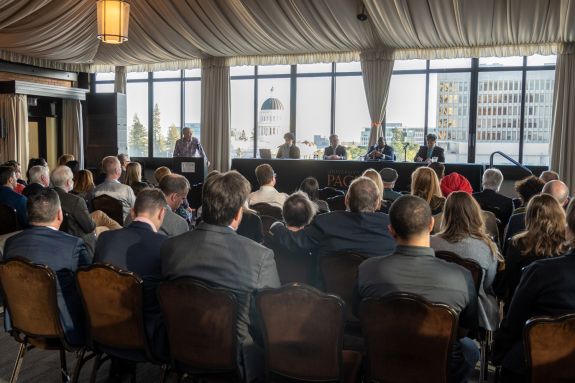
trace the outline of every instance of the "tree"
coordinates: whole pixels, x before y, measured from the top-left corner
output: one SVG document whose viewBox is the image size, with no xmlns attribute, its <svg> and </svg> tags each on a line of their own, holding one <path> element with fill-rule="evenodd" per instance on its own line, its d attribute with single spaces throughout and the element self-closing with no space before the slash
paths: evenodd
<svg viewBox="0 0 575 383">
<path fill-rule="evenodd" d="M 404 129 L 398 128 L 397 127 L 392 129 L 392 147 L 393 147 L 398 160 L 408 161 L 412 161 L 416 154 L 419 148 L 419 145 L 412 143 L 406 142 L 406 133 Z M 406 153 L 404 148 L 407 143 L 407 160 L 405 157 L 405 153 Z"/>
<path fill-rule="evenodd" d="M 153 110 L 153 120 L 152 118 L 153 125 L 152 127 L 153 131 L 154 147 L 154 151 L 157 151 L 159 153 L 153 153 L 156 155 L 161 153 L 166 150 L 166 144 L 162 130 L 160 119 L 160 112 L 158 104 L 156 103 Z"/>
<path fill-rule="evenodd" d="M 133 118 L 133 122 L 130 131 L 128 139 L 129 147 L 129 155 L 136 157 L 140 157 L 147 156 L 148 146 L 148 134 L 147 130 L 141 122 L 137 114 L 134 114 Z"/>
<path fill-rule="evenodd" d="M 176 141 L 180 138 L 180 130 L 176 127 L 174 123 L 172 123 L 172 124 L 168 129 L 168 136 L 166 139 L 166 146 L 168 151 L 170 148 L 174 148 L 175 146 Z"/>
</svg>

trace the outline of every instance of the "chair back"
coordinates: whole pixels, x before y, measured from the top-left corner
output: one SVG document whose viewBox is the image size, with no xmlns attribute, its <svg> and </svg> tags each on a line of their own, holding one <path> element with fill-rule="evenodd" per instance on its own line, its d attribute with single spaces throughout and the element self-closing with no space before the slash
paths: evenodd
<svg viewBox="0 0 575 383">
<path fill-rule="evenodd" d="M 345 201 L 345 196 L 343 195 L 337 195 L 326 199 L 326 201 L 331 211 L 344 210 L 346 210 Z"/>
<path fill-rule="evenodd" d="M 367 298 L 361 302 L 359 312 L 363 332 L 366 342 L 368 362 L 368 382 L 447 382 L 449 378 L 449 361 L 452 344 L 456 338 L 458 315 L 452 308 L 443 304 L 431 303 L 416 294 L 396 293 L 380 298 Z"/>
<path fill-rule="evenodd" d="M 283 220 L 282 211 L 282 209 L 276 206 L 273 206 L 269 204 L 265 203 L 256 203 L 258 204 L 250 205 L 250 208 L 256 211 L 260 217 L 267 216 L 273 217 L 274 219 L 279 220 Z"/>
<path fill-rule="evenodd" d="M 342 373 L 342 351 L 344 316 L 344 302 L 338 297 L 326 294 L 309 286 L 294 284 L 284 286 L 278 289 L 269 289 L 261 291 L 257 294 L 256 303 L 262 321 L 265 347 L 267 381 L 286 379 L 319 382 L 338 382 Z"/>
<path fill-rule="evenodd" d="M 238 304 L 236 296 L 230 291 L 220 288 L 213 288 L 202 282 L 194 279 L 185 277 L 161 283 L 158 289 L 158 296 L 164 317 L 167 329 L 171 355 L 177 367 L 182 368 L 189 372 L 224 372 L 235 373 L 237 369 L 237 326 Z"/>
<path fill-rule="evenodd" d="M 524 328 L 524 341 L 527 360 L 531 370 L 531 382 L 535 383 L 550 382 L 571 382 L 575 381 L 575 329 L 575 314 L 568 314 L 563 316 L 555 317 L 533 318 L 528 320 Z"/>
<path fill-rule="evenodd" d="M 64 340 L 57 301 L 56 284 L 56 275 L 51 269 L 44 265 L 38 265 L 21 258 L 13 258 L 0 263 L 0 280 L 5 304 L 10 314 L 13 330 L 30 338 L 59 338 Z"/>
<path fill-rule="evenodd" d="M 307 250 L 303 250 L 298 252 L 292 252 L 282 246 L 274 241 L 273 237 L 267 236 L 266 239 L 265 246 L 273 250 L 277 269 L 281 284 L 296 283 L 301 283 L 309 285 L 314 285 L 315 280 L 314 275 L 316 257 Z"/>
<path fill-rule="evenodd" d="M 324 289 L 327 293 L 334 294 L 342 298 L 346 305 L 345 314 L 347 322 L 357 322 L 358 320 L 352 312 L 353 293 L 357 282 L 357 275 L 359 266 L 367 257 L 362 255 L 348 252 L 343 252 L 335 255 L 323 256 L 319 257 L 319 268 L 320 276 Z"/>
<path fill-rule="evenodd" d="M 76 274 L 76 278 L 81 294 L 87 318 L 89 332 L 89 340 L 93 347 L 98 348 L 139 351 L 149 355 L 143 317 L 143 284 L 142 279 L 132 272 L 123 271 L 111 265 L 103 264 L 94 264 L 86 268 L 79 269 Z"/>
<path fill-rule="evenodd" d="M 318 198 L 321 200 L 325 200 L 331 197 L 337 196 L 346 194 L 343 191 L 336 189 L 332 187 L 323 187 L 325 188 L 320 188 L 318 191 Z"/>
<path fill-rule="evenodd" d="M 0 203 L 0 235 L 11 233 L 22 229 L 18 221 L 16 209 Z"/>
<path fill-rule="evenodd" d="M 482 282 L 483 275 L 483 271 L 481 267 L 477 261 L 470 259 L 460 257 L 458 254 L 448 251 L 436 251 L 435 253 L 436 257 L 451 263 L 457 264 L 468 270 L 471 274 L 477 292 L 478 292 Z"/>
<path fill-rule="evenodd" d="M 264 236 L 264 237 L 268 235 L 269 235 L 269 231 L 271 227 L 275 222 L 279 222 L 283 220 L 282 219 L 278 219 L 272 216 L 266 215 L 261 215 L 260 217 L 262 225 L 262 229 Z"/>
<path fill-rule="evenodd" d="M 92 201 L 93 210 L 100 210 L 107 214 L 110 218 L 114 220 L 121 226 L 123 226 L 123 206 L 121 201 L 114 198 L 106 194 L 104 194 L 94 198 Z"/>
<path fill-rule="evenodd" d="M 189 204 L 191 209 L 197 209 L 201 206 L 202 202 L 202 197 L 203 183 L 198 183 L 191 185 L 190 189 L 188 193 L 187 198 Z"/>
</svg>

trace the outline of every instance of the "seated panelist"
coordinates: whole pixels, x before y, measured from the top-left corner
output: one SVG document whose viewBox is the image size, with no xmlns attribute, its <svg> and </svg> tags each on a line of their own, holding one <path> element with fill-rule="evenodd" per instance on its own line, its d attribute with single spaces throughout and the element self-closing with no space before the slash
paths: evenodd
<svg viewBox="0 0 575 383">
<path fill-rule="evenodd" d="M 435 134 L 428 134 L 426 137 L 427 144 L 425 146 L 421 146 L 419 150 L 414 159 L 415 162 L 424 162 L 428 163 L 435 162 L 445 162 L 445 158 L 444 149 L 436 145 L 437 137 Z"/>
<path fill-rule="evenodd" d="M 330 146 L 326 147 L 324 150 L 324 160 L 345 160 L 347 157 L 346 147 L 339 145 L 339 139 L 336 134 L 332 134 L 329 138 L 330 142 Z"/>
<path fill-rule="evenodd" d="M 385 140 L 383 136 L 378 138 L 378 143 L 370 147 L 366 155 L 365 160 L 394 160 L 395 156 L 393 147 L 387 145 Z"/>
</svg>

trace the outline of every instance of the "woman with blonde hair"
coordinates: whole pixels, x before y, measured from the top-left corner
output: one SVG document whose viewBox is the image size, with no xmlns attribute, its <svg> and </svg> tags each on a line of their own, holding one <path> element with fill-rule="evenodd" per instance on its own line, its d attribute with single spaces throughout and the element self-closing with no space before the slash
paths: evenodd
<svg viewBox="0 0 575 383">
<path fill-rule="evenodd" d="M 503 299 L 507 309 L 516 288 L 520 281 L 522 269 L 537 260 L 562 255 L 568 248 L 566 241 L 566 215 L 564 210 L 556 199 L 550 195 L 542 194 L 531 198 L 527 205 L 525 220 L 526 227 L 524 231 L 512 237 L 505 252 L 506 268 L 498 274 L 495 288 L 498 295 Z"/>
<path fill-rule="evenodd" d="M 141 165 L 137 162 L 129 162 L 126 167 L 126 175 L 125 184 L 129 186 L 133 189 L 135 195 L 137 196 L 140 191 L 151 186 L 147 183 L 142 181 L 142 170 Z"/>
<path fill-rule="evenodd" d="M 65 165 L 70 161 L 74 161 L 75 159 L 74 155 L 70 154 L 64 154 L 60 156 L 57 161 L 58 165 L 58 166 Z"/>
<path fill-rule="evenodd" d="M 493 331 L 497 328 L 498 316 L 498 305 L 492 290 L 492 285 L 497 273 L 498 263 L 503 261 L 496 245 L 487 233 L 480 206 L 472 196 L 465 192 L 459 191 L 450 194 L 446 201 L 443 213 L 443 220 L 440 232 L 431 237 L 431 247 L 436 251 L 449 251 L 455 253 L 463 258 L 475 260 L 483 269 L 483 279 L 479 291 L 478 309 L 479 313 L 479 323 L 482 328 Z"/>
<path fill-rule="evenodd" d="M 388 201 L 383 200 L 384 191 L 385 191 L 384 185 L 380 173 L 375 170 L 370 168 L 364 171 L 361 176 L 366 177 L 372 180 L 376 185 L 379 192 L 380 198 L 381 200 L 380 205 L 380 209 L 378 210 L 383 212 L 388 213 L 391 203 Z"/>
<path fill-rule="evenodd" d="M 440 213 L 442 211 L 445 204 L 445 199 L 442 194 L 438 177 L 436 173 L 433 169 L 426 167 L 418 167 L 413 174 L 412 172 L 411 183 L 411 195 L 414 195 L 424 199 L 429 203 L 433 215 Z"/>
</svg>

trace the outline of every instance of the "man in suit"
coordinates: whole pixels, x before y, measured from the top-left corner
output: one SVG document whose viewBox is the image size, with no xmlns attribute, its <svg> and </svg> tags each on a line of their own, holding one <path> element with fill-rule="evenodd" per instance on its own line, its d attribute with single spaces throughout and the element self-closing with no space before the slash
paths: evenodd
<svg viewBox="0 0 575 383">
<path fill-rule="evenodd" d="M 382 198 L 376 185 L 371 179 L 364 177 L 359 177 L 352 182 L 345 197 L 346 211 L 336 211 L 316 216 L 311 223 L 302 230 L 297 232 L 290 231 L 281 223 L 275 223 L 270 230 L 278 243 L 293 252 L 304 250 L 317 250 L 318 256 L 334 255 L 339 252 L 354 252 L 370 257 L 392 254 L 395 248 L 395 243 L 388 230 L 389 219 L 386 214 L 378 212 Z"/>
<path fill-rule="evenodd" d="M 108 231 L 101 234 L 97 242 L 94 262 L 109 263 L 121 269 L 133 272 L 139 275 L 144 281 L 144 317 L 148 339 L 157 358 L 166 359 L 168 350 L 165 329 L 160 307 L 156 295 L 156 290 L 161 278 L 161 271 L 160 248 L 168 237 L 158 232 L 164 219 L 165 213 L 166 200 L 163 193 L 157 189 L 144 189 L 138 195 L 132 212 L 133 220 L 127 227 L 119 230 Z"/>
<path fill-rule="evenodd" d="M 243 176 L 235 171 L 214 175 L 207 180 L 204 186 L 202 201 L 202 221 L 195 230 L 167 240 L 161 248 L 162 278 L 170 280 L 185 276 L 203 280 L 213 285 L 225 288 L 235 292 L 238 299 L 238 339 L 240 347 L 238 358 L 246 381 L 254 381 L 261 378 L 263 371 L 263 354 L 253 341 L 259 339 L 259 332 L 253 321 L 255 310 L 252 293 L 256 290 L 268 287 L 274 288 L 279 287 L 280 283 L 273 254 L 271 250 L 249 239 L 236 234 L 237 228 L 242 219 L 243 208 L 250 190 L 250 184 Z"/>
<path fill-rule="evenodd" d="M 445 158 L 444 149 L 436 145 L 437 139 L 437 135 L 429 133 L 426 137 L 426 146 L 421 146 L 414 160 L 416 162 L 425 162 L 429 163 L 433 162 L 433 159 L 436 158 L 436 162 L 445 162 Z"/>
<path fill-rule="evenodd" d="M 16 210 L 17 217 L 20 228 L 24 228 L 28 226 L 27 203 L 27 198 L 24 196 L 14 191 L 17 180 L 13 167 L 9 166 L 0 166 L 0 203 L 12 208 Z"/>
<path fill-rule="evenodd" d="M 120 162 L 116 156 L 107 156 L 102 161 L 102 168 L 106 175 L 106 180 L 94 188 L 94 196 L 97 197 L 105 194 L 122 202 L 123 212 L 123 219 L 125 220 L 130 213 L 130 211 L 135 201 L 135 196 L 131 187 L 123 184 L 118 181 L 121 175 L 122 170 Z"/>
<path fill-rule="evenodd" d="M 448 263 L 435 257 L 434 251 L 430 246 L 430 233 L 434 225 L 434 220 L 428 203 L 419 197 L 410 195 L 398 198 L 391 207 L 389 229 L 397 244 L 397 249 L 393 254 L 386 257 L 377 257 L 366 260 L 358 267 L 357 298 L 355 303 L 359 303 L 360 298 L 381 297 L 398 292 L 405 292 L 419 295 L 431 302 L 440 302 L 450 306 L 459 314 L 459 326 L 466 330 L 476 329 L 478 321 L 477 304 L 477 294 L 471 274 L 460 266 Z M 466 382 L 468 375 L 472 372 L 479 357 L 479 352 L 473 341 L 466 337 L 460 337 L 453 345 L 450 363 L 451 382 Z"/>
<path fill-rule="evenodd" d="M 513 203 L 512 199 L 499 193 L 499 190 L 503 181 L 503 176 L 500 170 L 493 167 L 492 169 L 488 169 L 484 172 L 482 180 L 483 191 L 474 193 L 473 196 L 477 201 L 483 210 L 493 212 L 505 227 L 506 226 L 513 212 Z"/>
<path fill-rule="evenodd" d="M 57 300 L 60 313 L 60 318 L 66 339 L 70 344 L 81 345 L 84 341 L 84 313 L 79 293 L 76 288 L 74 274 L 78 268 L 91 263 L 83 240 L 65 233 L 58 230 L 63 221 L 63 215 L 58 195 L 53 189 L 45 188 L 31 195 L 27 203 L 29 219 L 31 227 L 10 238 L 6 242 L 4 250 L 4 259 L 22 257 L 34 263 L 46 265 L 57 275 Z"/>
<path fill-rule="evenodd" d="M 24 196 L 28 197 L 33 194 L 46 187 L 50 187 L 50 180 L 49 169 L 47 165 L 35 165 L 28 170 L 29 177 L 28 181 L 29 181 L 28 187 L 27 185 L 22 192 Z"/>
<path fill-rule="evenodd" d="M 300 152 L 299 148 L 295 144 L 295 137 L 292 132 L 287 132 L 289 133 L 284 134 L 284 138 L 285 142 L 284 144 L 278 147 L 277 158 L 281 158 L 300 159 Z"/>
<path fill-rule="evenodd" d="M 387 145 L 383 136 L 380 136 L 377 143 L 369 148 L 365 158 L 367 160 L 388 160 L 392 161 L 395 160 L 395 156 L 393 147 Z"/>
<path fill-rule="evenodd" d="M 60 165 L 51 173 L 51 180 L 58 195 L 60 200 L 62 210 L 65 216 L 66 232 L 72 235 L 79 237 L 83 239 L 89 252 L 93 255 L 96 241 L 95 232 L 96 224 L 90 215 L 85 201 L 82 197 L 68 193 L 73 189 L 73 174 L 70 168 L 65 165 Z"/>
<path fill-rule="evenodd" d="M 324 149 L 324 159 L 329 160 L 343 160 L 347 159 L 347 155 L 346 148 L 343 146 L 339 145 L 339 137 L 335 134 L 333 134 L 329 137 L 330 145 Z"/>
</svg>

